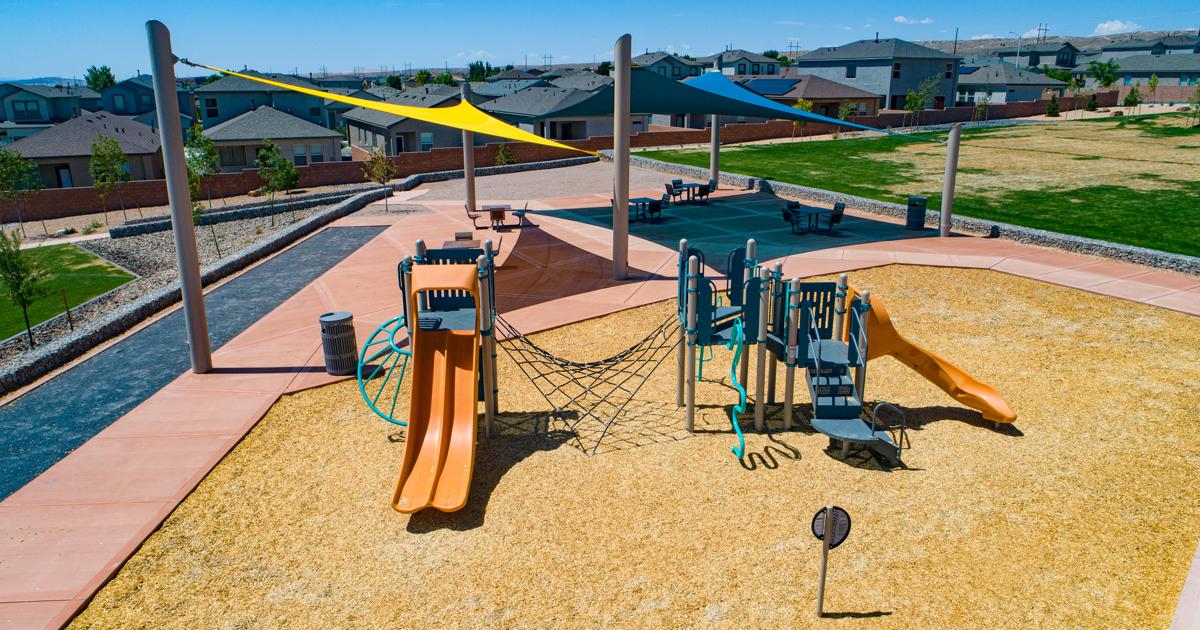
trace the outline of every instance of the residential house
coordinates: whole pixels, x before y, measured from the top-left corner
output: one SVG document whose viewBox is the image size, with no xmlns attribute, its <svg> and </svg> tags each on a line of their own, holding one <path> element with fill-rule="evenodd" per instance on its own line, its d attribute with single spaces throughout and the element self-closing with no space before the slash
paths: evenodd
<svg viewBox="0 0 1200 630">
<path fill-rule="evenodd" d="M 433 148 L 462 146 L 462 136 L 459 130 L 381 111 L 363 108 L 355 108 L 343 114 L 351 146 L 369 152 L 381 146 L 388 155 L 395 155 L 406 152 L 427 151 Z M 383 102 L 414 107 L 445 107 L 457 104 L 460 100 L 460 89 L 450 86 L 430 85 L 406 90 L 396 97 L 388 99 Z M 489 139 L 478 134 L 475 137 L 475 144 L 481 146 Z"/>
<path fill-rule="evenodd" d="M 1001 61 L 1024 67 L 1039 67 L 1046 66 L 1062 69 L 1071 69 L 1080 65 L 1081 50 L 1069 42 L 1044 44 L 1026 44 L 1018 47 L 1006 48 L 996 51 L 995 56 Z"/>
<path fill-rule="evenodd" d="M 570 89 L 576 89 L 593 92 L 613 84 L 615 80 L 612 77 L 591 72 L 577 72 L 561 76 L 550 81 L 550 84 L 556 87 Z"/>
<path fill-rule="evenodd" d="M 493 75 L 485 79 L 489 82 L 515 80 L 521 80 L 538 79 L 545 71 L 535 69 L 529 70 L 509 69 Z"/>
<path fill-rule="evenodd" d="M 234 76 L 226 76 L 198 88 L 194 91 L 197 101 L 197 113 L 206 129 L 263 106 L 267 106 L 313 123 L 327 126 L 330 120 L 325 99 L 308 95 Z M 321 89 L 306 81 L 290 75 L 257 73 L 252 71 L 244 71 L 244 73 L 266 78 L 279 82 L 312 89 Z"/>
<path fill-rule="evenodd" d="M 151 75 L 139 75 L 119 82 L 100 91 L 99 109 L 119 115 L 136 116 L 155 111 L 155 100 Z M 176 85 L 176 95 L 181 115 L 192 117 L 193 111 L 190 90 Z"/>
<path fill-rule="evenodd" d="M 342 128 L 344 123 L 342 118 L 345 113 L 357 107 L 343 102 L 330 99 L 324 100 L 327 119 L 325 126 L 336 130 Z M 357 88 L 327 87 L 322 90 L 335 94 L 373 101 L 379 101 L 384 99 L 367 89 Z"/>
<path fill-rule="evenodd" d="M 965 106 L 984 101 L 994 104 L 1001 104 L 1009 102 L 1040 100 L 1048 91 L 1062 97 L 1067 86 L 1065 82 L 1048 77 L 1043 74 L 1020 68 L 1008 63 L 1001 62 L 977 66 L 964 66 L 960 68 L 956 100 L 956 105 Z"/>
<path fill-rule="evenodd" d="M 492 114 L 515 124 L 520 128 L 543 137 L 558 140 L 571 140 L 584 139 L 594 136 L 605 136 L 613 134 L 613 120 L 611 116 L 580 117 L 556 117 L 554 113 L 596 96 L 594 92 L 578 89 L 549 86 L 529 88 L 482 104 L 480 108 Z M 647 129 L 648 116 L 635 114 L 631 117 L 631 133 L 638 133 Z"/>
<path fill-rule="evenodd" d="M 1154 55 L 1150 54 L 1120 58 L 1118 62 L 1119 68 L 1117 72 L 1118 86 L 1147 86 L 1151 76 L 1157 75 L 1160 87 L 1194 87 L 1200 84 L 1200 54 L 1172 54 Z M 1094 87 L 1095 79 L 1089 77 L 1087 86 Z M 1141 89 L 1143 100 L 1150 96 L 1145 89 Z"/>
<path fill-rule="evenodd" d="M 399 95 L 402 91 L 402 90 L 385 85 L 375 85 L 365 89 L 365 91 L 375 96 L 380 100 L 385 100 Z"/>
<path fill-rule="evenodd" d="M 94 111 L 98 109 L 101 95 L 85 86 L 58 86 L 6 83 L 0 85 L 0 119 L 20 123 L 38 123 L 42 124 L 62 122 L 81 115 L 85 111 Z"/>
<path fill-rule="evenodd" d="M 315 77 L 310 73 L 308 81 L 324 89 L 333 88 L 356 90 L 364 88 L 366 83 L 362 77 L 351 75 L 338 74 Z"/>
<path fill-rule="evenodd" d="M 33 135 L 37 133 L 53 126 L 51 123 L 17 123 L 10 121 L 0 121 L 0 147 L 3 147 L 16 141 Z"/>
<path fill-rule="evenodd" d="M 1101 48 L 1099 60 L 1122 59 L 1128 57 L 1146 55 L 1194 54 L 1200 54 L 1200 35 L 1173 35 L 1155 39 L 1131 39 L 1106 45 Z"/>
<path fill-rule="evenodd" d="M 813 113 L 836 118 L 844 105 L 848 106 L 852 116 L 861 116 L 874 115 L 878 111 L 880 99 L 879 95 L 818 76 L 810 75 L 801 75 L 784 78 L 745 78 L 739 81 L 746 88 L 774 101 L 791 106 L 800 98 L 813 103 Z"/>
<path fill-rule="evenodd" d="M 157 113 L 154 109 L 150 111 L 133 117 L 132 120 L 148 126 L 153 130 L 157 131 L 159 127 Z M 194 121 L 193 117 L 184 114 L 180 114 L 179 123 L 184 133 L 185 142 L 188 139 L 191 127 Z"/>
<path fill-rule="evenodd" d="M 957 86 L 959 57 L 931 48 L 896 38 L 880 39 L 858 40 L 842 46 L 819 48 L 797 58 L 794 66 L 797 72 L 817 76 L 857 88 L 882 97 L 884 107 L 903 110 L 907 93 L 932 77 L 937 77 L 938 83 L 930 104 L 935 108 L 940 109 L 953 102 Z"/>
<path fill-rule="evenodd" d="M 695 60 L 705 69 L 715 68 L 727 75 L 777 75 L 781 63 L 776 59 L 743 50 L 732 49 L 713 55 L 700 57 Z"/>
<path fill-rule="evenodd" d="M 79 116 L 55 125 L 36 134 L 16 141 L 6 147 L 37 163 L 41 183 L 48 188 L 67 188 L 93 185 L 89 170 L 93 142 L 104 136 L 114 138 L 128 157 L 130 178 L 134 180 L 159 179 L 163 177 L 162 158 L 158 134 L 149 127 L 125 117 L 102 111 L 93 113 L 85 111 Z"/>
<path fill-rule="evenodd" d="M 222 172 L 237 172 L 247 168 L 253 168 L 259 151 L 268 139 L 280 147 L 281 155 L 292 160 L 297 166 L 340 160 L 342 135 L 325 127 L 268 106 L 260 106 L 250 111 L 205 129 L 203 134 L 212 140 L 217 149 Z"/>
<path fill-rule="evenodd" d="M 706 65 L 698 61 L 663 51 L 656 51 L 632 57 L 632 63 L 663 76 L 678 80 L 693 76 L 697 76 L 706 70 Z M 711 67 L 710 63 L 707 67 Z"/>
<path fill-rule="evenodd" d="M 490 82 L 486 81 L 480 82 L 470 82 L 471 93 L 479 99 L 471 101 L 477 103 L 508 95 L 532 87 L 544 87 L 550 85 L 547 81 L 540 79 L 514 79 Z"/>
</svg>

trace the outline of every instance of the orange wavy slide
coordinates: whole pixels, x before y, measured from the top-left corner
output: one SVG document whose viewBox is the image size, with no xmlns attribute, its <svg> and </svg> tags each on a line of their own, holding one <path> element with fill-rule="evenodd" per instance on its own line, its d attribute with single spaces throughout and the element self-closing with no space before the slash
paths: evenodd
<svg viewBox="0 0 1200 630">
<path fill-rule="evenodd" d="M 480 334 L 477 324 L 474 330 L 443 330 L 425 331 L 411 326 L 412 352 L 410 410 L 401 470 L 391 506 L 401 513 L 412 513 L 428 507 L 448 512 L 460 510 L 466 504 L 472 479 L 476 440 Z M 478 307 L 478 284 L 475 267 L 471 265 L 417 265 L 413 270 L 411 295 L 428 290 L 466 290 L 475 295 Z"/>
<path fill-rule="evenodd" d="M 985 420 L 1002 423 L 1013 423 L 1017 416 L 1008 403 L 995 388 L 975 378 L 949 361 L 911 342 L 896 330 L 881 299 L 872 293 L 867 325 L 868 337 L 868 360 L 884 356 L 892 356 L 947 393 L 961 404 L 980 411 Z M 857 290 L 851 289 L 852 294 L 857 295 Z"/>
</svg>

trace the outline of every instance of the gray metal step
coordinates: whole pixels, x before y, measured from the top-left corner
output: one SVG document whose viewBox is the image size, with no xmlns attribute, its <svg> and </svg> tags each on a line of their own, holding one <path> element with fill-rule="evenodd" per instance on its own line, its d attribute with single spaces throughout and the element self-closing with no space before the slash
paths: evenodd
<svg viewBox="0 0 1200 630">
<path fill-rule="evenodd" d="M 828 376 L 816 376 L 810 377 L 810 390 L 815 396 L 820 397 L 836 396 L 845 397 L 854 395 L 854 383 L 852 378 L 847 375 L 832 375 Z"/>
</svg>

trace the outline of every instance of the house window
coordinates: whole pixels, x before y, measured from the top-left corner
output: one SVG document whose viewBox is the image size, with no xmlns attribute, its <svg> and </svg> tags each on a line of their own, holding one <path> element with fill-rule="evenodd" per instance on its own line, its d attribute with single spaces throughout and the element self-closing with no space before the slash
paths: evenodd
<svg viewBox="0 0 1200 630">
<path fill-rule="evenodd" d="M 742 63 L 738 63 L 740 64 L 737 64 L 737 73 L 740 74 L 746 74 L 746 64 Z"/>
<path fill-rule="evenodd" d="M 319 144 L 313 144 L 310 146 L 311 162 L 314 163 L 320 163 L 324 161 L 323 150 L 323 145 Z"/>
<path fill-rule="evenodd" d="M 309 107 L 309 115 L 312 117 L 320 117 L 320 107 Z"/>
<path fill-rule="evenodd" d="M 949 79 L 953 78 L 953 65 L 954 64 L 950 63 L 945 64 L 945 69 L 944 78 Z"/>
<path fill-rule="evenodd" d="M 659 66 L 658 71 L 661 76 L 665 76 L 666 74 L 666 70 L 665 66 Z"/>
<path fill-rule="evenodd" d="M 430 151 L 433 147 L 433 134 L 430 132 L 422 132 L 420 135 L 420 151 Z"/>
<path fill-rule="evenodd" d="M 678 66 L 672 66 L 672 75 L 673 77 L 677 77 L 681 76 L 681 68 Z"/>
<path fill-rule="evenodd" d="M 776 66 L 773 64 L 767 64 L 766 69 L 766 73 L 769 74 L 776 74 Z"/>
<path fill-rule="evenodd" d="M 1132 77 L 1130 76 L 1125 76 L 1124 79 L 1124 85 L 1132 85 Z"/>
<path fill-rule="evenodd" d="M 690 68 L 690 75 L 693 76 L 699 76 L 699 68 L 694 66 Z"/>
<path fill-rule="evenodd" d="M 121 112 L 125 111 L 126 107 L 126 101 L 124 95 L 118 94 L 113 94 L 113 107 L 115 112 Z"/>
<path fill-rule="evenodd" d="M 240 146 L 230 146 L 228 147 L 219 147 L 218 150 L 220 166 L 224 167 L 246 166 L 246 154 L 244 148 Z"/>
<path fill-rule="evenodd" d="M 892 79 L 896 79 L 900 78 L 901 70 L 901 63 L 898 62 L 893 64 L 892 71 Z"/>
<path fill-rule="evenodd" d="M 205 118 L 219 118 L 219 112 L 216 97 L 207 97 L 204 99 L 205 113 Z"/>
<path fill-rule="evenodd" d="M 13 109 L 14 121 L 37 119 L 41 117 L 40 108 L 37 101 L 14 101 L 12 105 Z"/>
<path fill-rule="evenodd" d="M 845 66 L 845 78 L 857 78 L 857 66 L 852 64 Z"/>
<path fill-rule="evenodd" d="M 139 101 L 143 107 L 148 107 L 151 105 L 151 96 L 148 94 L 140 94 L 139 97 Z"/>
<path fill-rule="evenodd" d="M 296 166 L 305 166 L 307 163 L 307 147 L 303 144 L 293 145 L 293 150 L 294 162 Z"/>
<path fill-rule="evenodd" d="M 752 69 L 751 73 L 756 75 L 761 73 L 760 72 L 760 65 L 756 63 L 752 65 Z"/>
</svg>

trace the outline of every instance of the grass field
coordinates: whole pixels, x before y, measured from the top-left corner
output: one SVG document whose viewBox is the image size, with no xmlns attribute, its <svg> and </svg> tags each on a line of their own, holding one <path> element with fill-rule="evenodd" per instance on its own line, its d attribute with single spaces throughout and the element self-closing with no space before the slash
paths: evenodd
<svg viewBox="0 0 1200 630">
<path fill-rule="evenodd" d="M 1188 128 L 1183 114 L 1162 114 L 1151 116 L 1095 119 L 964 131 L 954 211 L 958 214 L 1191 255 L 1200 255 L 1200 152 L 1200 128 Z M 913 194 L 928 196 L 930 208 L 939 208 L 945 156 L 943 145 L 896 137 L 730 147 L 722 150 L 722 169 L 728 171 L 900 203 Z M 708 166 L 707 150 L 642 152 L 645 157 L 698 166 Z M 928 134 L 929 138 L 944 139 L 946 134 Z"/>
<path fill-rule="evenodd" d="M 48 272 L 47 294 L 33 304 L 29 310 L 30 323 L 35 325 L 63 312 L 62 292 L 65 288 L 67 300 L 73 307 L 123 284 L 134 277 L 130 274 L 70 244 L 34 248 L 24 251 Z M 22 332 L 25 328 L 21 310 L 6 297 L 0 296 L 0 339 Z"/>
</svg>

